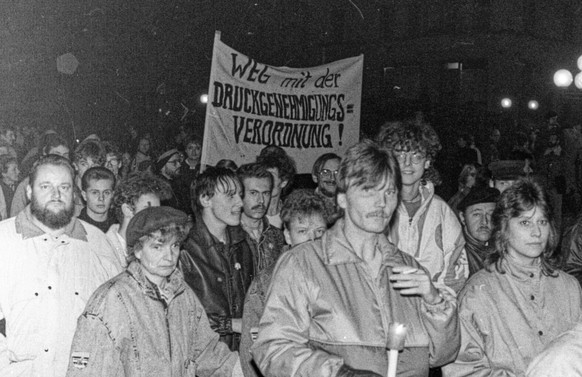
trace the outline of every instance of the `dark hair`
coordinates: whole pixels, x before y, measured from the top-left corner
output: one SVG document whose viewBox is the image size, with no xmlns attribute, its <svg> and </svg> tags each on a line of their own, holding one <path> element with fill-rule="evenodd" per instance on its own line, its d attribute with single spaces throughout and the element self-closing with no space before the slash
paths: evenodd
<svg viewBox="0 0 582 377">
<path fill-rule="evenodd" d="M 33 186 L 36 180 L 38 174 L 38 170 L 43 166 L 49 165 L 65 167 L 70 173 L 72 180 L 75 176 L 75 171 L 70 161 L 62 156 L 50 154 L 45 156 L 41 156 L 40 159 L 35 162 L 31 170 L 29 177 L 29 182 L 30 186 Z"/>
<path fill-rule="evenodd" d="M 93 139 L 87 139 L 80 143 L 75 150 L 74 154 L 75 162 L 77 162 L 85 158 L 91 158 L 96 165 L 102 166 L 106 159 L 106 153 L 105 149 L 103 145 L 99 140 Z"/>
<path fill-rule="evenodd" d="M 279 147 L 273 147 L 268 150 L 266 146 L 256 160 L 256 161 L 264 165 L 268 169 L 276 168 L 278 172 L 280 179 L 288 182 L 282 191 L 283 197 L 291 187 L 296 173 L 296 165 L 293 159 Z"/>
<path fill-rule="evenodd" d="M 160 228 L 153 232 L 149 234 L 142 236 L 132 247 L 128 247 L 128 251 L 127 262 L 128 264 L 136 260 L 135 252 L 142 250 L 145 243 L 148 240 L 154 238 L 159 232 L 162 243 L 167 242 L 172 236 L 176 236 L 178 242 L 183 242 L 186 238 L 191 227 L 188 221 L 183 222 L 185 223 L 172 223 Z"/>
<path fill-rule="evenodd" d="M 202 140 L 198 137 L 191 134 L 187 134 L 182 143 L 184 148 L 185 148 L 190 144 L 194 143 L 200 145 L 198 146 L 202 146 Z"/>
<path fill-rule="evenodd" d="M 81 181 L 81 187 L 84 192 L 88 189 L 91 180 L 111 180 L 114 188 L 116 180 L 114 174 L 108 169 L 100 166 L 96 166 L 88 169 L 83 175 Z"/>
<path fill-rule="evenodd" d="M 264 165 L 254 162 L 256 163 L 251 163 L 242 165 L 238 168 L 236 172 L 239 179 L 242 185 L 244 192 L 244 179 L 250 178 L 267 179 L 270 183 L 271 190 L 272 190 L 274 181 L 272 174 L 268 171 Z"/>
<path fill-rule="evenodd" d="M 296 218 L 300 219 L 304 217 L 308 217 L 319 213 L 327 223 L 328 216 L 326 206 L 324 199 L 323 199 L 312 190 L 304 189 L 295 189 L 288 195 L 283 204 L 280 215 L 285 228 L 288 229 L 292 220 Z"/>
<path fill-rule="evenodd" d="M 121 160 L 122 154 L 117 144 L 111 141 L 103 141 L 102 144 L 105 150 L 105 157 L 109 154 L 114 154 L 119 160 L 120 158 Z"/>
<path fill-rule="evenodd" d="M 216 163 L 215 167 L 218 168 L 226 168 L 230 170 L 235 171 L 238 169 L 237 164 L 232 160 L 226 159 L 222 159 Z"/>
<path fill-rule="evenodd" d="M 195 180 L 193 180 L 190 188 L 191 196 L 191 203 L 193 211 L 196 215 L 202 213 L 203 207 L 200 201 L 200 196 L 206 196 L 211 199 L 219 189 L 222 189 L 225 193 L 233 189 L 232 184 L 238 185 L 242 188 L 242 186 L 235 172 L 226 168 L 208 167 L 205 171 L 198 176 Z"/>
<path fill-rule="evenodd" d="M 424 153 L 429 161 L 434 162 L 437 154 L 442 147 L 438 136 L 433 128 L 428 123 L 420 123 L 412 121 L 397 121 L 395 122 L 388 122 L 382 125 L 376 137 L 378 144 L 392 152 L 397 150 L 410 151 L 416 151 Z M 431 163 L 424 173 L 423 179 L 432 181 L 436 185 L 440 184 L 440 176 L 434 167 L 434 163 Z"/>
<path fill-rule="evenodd" d="M 16 158 L 10 155 L 0 155 L 0 173 L 4 174 L 8 172 L 8 166 L 12 163 L 16 164 L 18 167 L 18 162 Z"/>
<path fill-rule="evenodd" d="M 492 215 L 492 220 L 493 230 L 491 239 L 496 250 L 489 256 L 487 262 L 487 268 L 490 272 L 494 266 L 497 272 L 506 273 L 500 264 L 507 255 L 508 235 L 509 220 L 518 217 L 525 212 L 536 208 L 540 209 L 547 218 L 549 222 L 550 232 L 547 246 L 541 256 L 541 267 L 544 274 L 550 276 L 555 276 L 555 272 L 557 262 L 553 258 L 553 254 L 559 242 L 559 236 L 556 229 L 552 210 L 545 192 L 540 185 L 530 178 L 520 178 L 515 183 L 502 193 L 497 203 L 494 211 Z"/>
<path fill-rule="evenodd" d="M 114 212 L 119 223 L 123 223 L 124 217 L 122 207 L 123 203 L 134 207 L 141 196 L 148 194 L 152 194 L 158 196 L 162 200 L 171 197 L 171 188 L 167 182 L 160 178 L 149 173 L 143 172 L 138 172 L 120 181 L 114 192 L 111 208 Z"/>
<path fill-rule="evenodd" d="M 350 186 L 367 187 L 374 187 L 386 180 L 392 179 L 396 188 L 400 193 L 401 187 L 401 178 L 399 165 L 392 153 L 369 140 L 364 140 L 348 148 L 344 158 L 340 164 L 337 179 L 339 193 L 346 193 Z"/>
<path fill-rule="evenodd" d="M 341 161 L 341 159 L 337 154 L 333 153 L 326 153 L 318 157 L 313 166 L 312 171 L 312 175 L 318 175 L 323 167 L 327 161 L 336 159 L 340 161 Z"/>
<path fill-rule="evenodd" d="M 68 148 L 68 144 L 63 138 L 58 135 L 54 133 L 48 133 L 43 136 L 39 146 L 39 151 L 38 151 L 40 155 L 45 155 L 49 154 L 50 150 L 59 146 L 64 146 Z"/>
</svg>

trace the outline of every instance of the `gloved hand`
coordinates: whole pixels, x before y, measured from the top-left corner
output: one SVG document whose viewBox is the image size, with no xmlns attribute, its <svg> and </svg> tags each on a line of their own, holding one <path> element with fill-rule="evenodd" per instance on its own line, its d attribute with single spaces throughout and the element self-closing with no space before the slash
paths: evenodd
<svg viewBox="0 0 582 377">
<path fill-rule="evenodd" d="M 344 365 L 341 366 L 336 375 L 336 377 L 382 377 L 382 376 L 376 373 L 370 371 L 357 369 L 354 369 L 344 364 Z"/>
</svg>

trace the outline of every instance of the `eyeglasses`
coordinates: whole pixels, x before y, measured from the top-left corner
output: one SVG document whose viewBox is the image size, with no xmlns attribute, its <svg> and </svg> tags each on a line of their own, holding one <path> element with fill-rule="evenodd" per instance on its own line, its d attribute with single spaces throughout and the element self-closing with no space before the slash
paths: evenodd
<svg viewBox="0 0 582 377">
<path fill-rule="evenodd" d="M 418 152 L 413 152 L 396 151 L 395 156 L 399 163 L 405 164 L 406 160 L 406 156 L 410 156 L 410 160 L 412 164 L 419 164 L 423 162 L 426 158 L 426 155 L 422 153 Z"/>
<path fill-rule="evenodd" d="M 323 178 L 331 178 L 337 176 L 338 172 L 338 170 L 336 170 L 322 169 L 319 173 L 319 175 Z"/>
</svg>

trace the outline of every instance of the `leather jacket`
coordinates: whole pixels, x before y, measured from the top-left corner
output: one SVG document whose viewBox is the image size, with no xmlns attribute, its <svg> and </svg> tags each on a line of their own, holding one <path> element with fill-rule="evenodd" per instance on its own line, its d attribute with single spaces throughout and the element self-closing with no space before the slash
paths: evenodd
<svg viewBox="0 0 582 377">
<path fill-rule="evenodd" d="M 240 226 L 227 228 L 228 242 L 224 244 L 218 241 L 209 231 L 203 221 L 197 221 L 194 225 L 184 243 L 179 262 L 186 281 L 200 299 L 207 313 L 212 329 L 220 335 L 220 340 L 228 345 L 231 350 L 238 350 L 241 335 L 232 331 L 232 318 L 242 318 L 245 295 L 254 276 L 253 254 L 246 240 L 246 234 Z"/>
</svg>

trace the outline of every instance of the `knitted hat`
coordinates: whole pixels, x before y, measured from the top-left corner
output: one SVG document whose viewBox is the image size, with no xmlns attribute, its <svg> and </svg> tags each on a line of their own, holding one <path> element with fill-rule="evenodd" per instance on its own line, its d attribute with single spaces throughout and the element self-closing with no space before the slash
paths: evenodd
<svg viewBox="0 0 582 377">
<path fill-rule="evenodd" d="M 128 248 L 134 246 L 142 236 L 148 235 L 166 226 L 173 224 L 184 224 L 188 222 L 188 216 L 183 212 L 174 208 L 165 206 L 159 207 L 149 207 L 144 209 L 139 212 L 130 220 L 126 233 L 126 240 Z"/>
<path fill-rule="evenodd" d="M 462 212 L 468 207 L 476 204 L 485 203 L 494 203 L 498 200 L 501 192 L 497 189 L 486 186 L 482 186 L 480 187 L 473 187 L 467 195 L 461 200 L 457 206 L 457 209 Z"/>
</svg>

